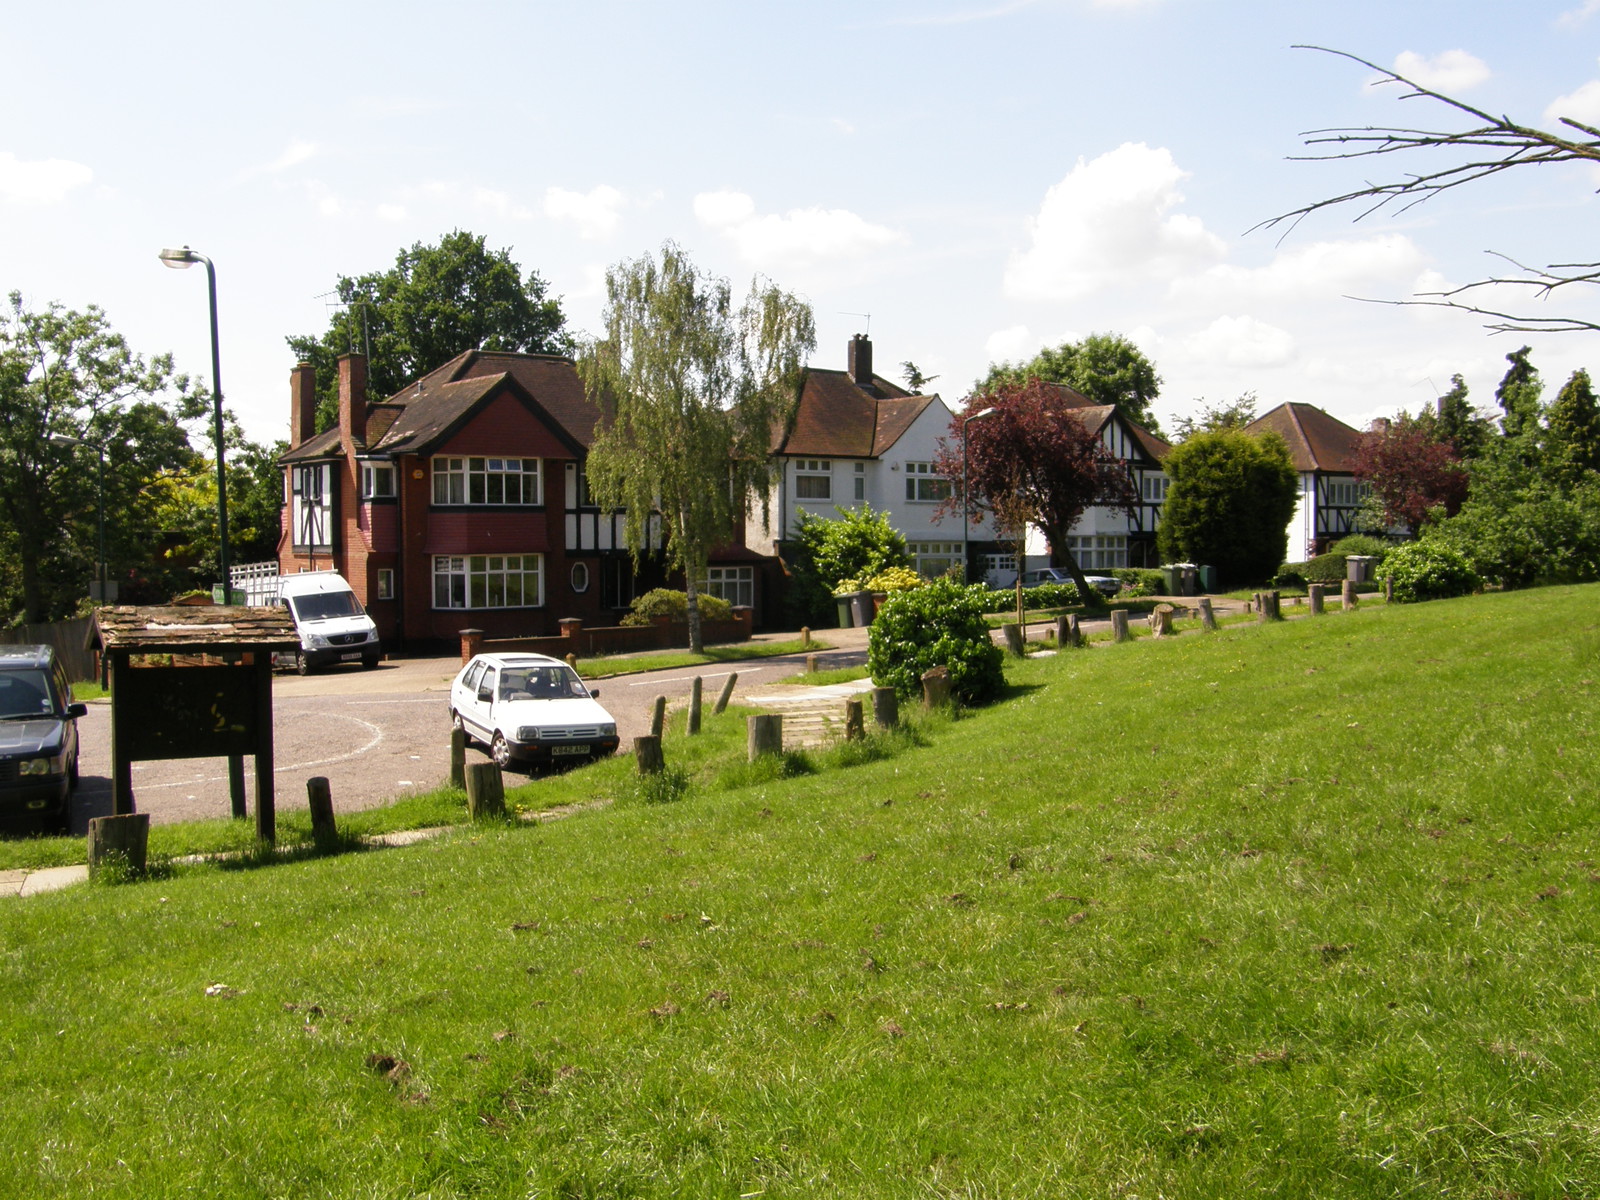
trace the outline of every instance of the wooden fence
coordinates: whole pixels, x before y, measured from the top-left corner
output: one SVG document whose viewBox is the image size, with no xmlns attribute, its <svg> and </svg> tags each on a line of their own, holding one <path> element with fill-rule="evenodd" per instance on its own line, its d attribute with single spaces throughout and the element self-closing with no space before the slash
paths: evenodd
<svg viewBox="0 0 1600 1200">
<path fill-rule="evenodd" d="M 51 645 L 54 649 L 72 681 L 88 681 L 96 678 L 95 656 L 87 644 L 92 618 L 87 616 L 57 623 L 24 625 L 0 630 L 0 644 Z"/>
</svg>

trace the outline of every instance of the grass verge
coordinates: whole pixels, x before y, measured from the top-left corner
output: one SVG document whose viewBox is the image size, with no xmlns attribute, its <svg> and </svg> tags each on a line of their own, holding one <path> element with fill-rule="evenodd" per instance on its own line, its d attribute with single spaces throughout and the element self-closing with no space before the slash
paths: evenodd
<svg viewBox="0 0 1600 1200">
<path fill-rule="evenodd" d="M 604 656 L 579 659 L 577 669 L 585 679 L 599 679 L 656 670 L 677 669 L 708 664 L 756 660 L 795 654 L 830 650 L 831 646 L 814 638 L 807 644 L 798 639 L 777 643 L 744 643 L 733 645 L 707 647 L 702 654 L 693 654 L 687 651 L 628 656 Z"/>
</svg>

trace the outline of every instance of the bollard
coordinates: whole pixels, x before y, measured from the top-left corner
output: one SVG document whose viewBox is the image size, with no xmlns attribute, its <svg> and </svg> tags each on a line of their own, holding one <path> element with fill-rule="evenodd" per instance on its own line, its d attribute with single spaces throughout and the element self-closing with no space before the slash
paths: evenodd
<svg viewBox="0 0 1600 1200">
<path fill-rule="evenodd" d="M 634 737 L 633 742 L 633 749 L 636 761 L 637 773 L 641 776 L 659 774 L 666 768 L 660 736 L 651 735 Z"/>
<path fill-rule="evenodd" d="M 1393 591 L 1394 583 L 1392 575 L 1386 575 L 1383 588 L 1384 599 L 1386 604 L 1393 603 Z"/>
<path fill-rule="evenodd" d="M 1198 601 L 1198 606 L 1202 622 L 1203 629 L 1207 632 L 1215 632 L 1218 627 L 1210 597 L 1201 597 Z"/>
<path fill-rule="evenodd" d="M 749 762 L 753 762 L 765 754 L 780 754 L 782 750 L 782 716 L 778 714 L 761 714 L 747 718 L 747 754 Z"/>
<path fill-rule="evenodd" d="M 935 666 L 921 676 L 923 692 L 924 707 L 930 710 L 947 706 L 951 703 L 951 682 L 948 670 L 945 666 Z"/>
<path fill-rule="evenodd" d="M 818 655 L 814 653 L 807 655 L 805 661 L 805 673 L 809 675 L 817 673 L 818 669 Z"/>
<path fill-rule="evenodd" d="M 104 867 L 121 867 L 131 877 L 142 875 L 146 869 L 150 817 L 148 813 L 134 813 L 91 818 L 88 825 L 87 842 L 87 861 L 91 877 Z"/>
<path fill-rule="evenodd" d="M 728 675 L 716 701 L 713 710 L 714 716 L 723 713 L 731 699 L 738 677 L 738 672 L 733 672 Z"/>
<path fill-rule="evenodd" d="M 465 753 L 467 738 L 464 728 L 452 728 L 450 744 L 449 787 L 463 790 L 465 786 Z"/>
<path fill-rule="evenodd" d="M 898 723 L 898 697 L 893 687 L 874 687 L 871 692 L 873 712 L 875 724 L 884 729 L 893 729 Z"/>
<path fill-rule="evenodd" d="M 657 696 L 653 702 L 650 735 L 659 739 L 664 733 L 664 719 L 667 700 L 665 696 Z"/>
<path fill-rule="evenodd" d="M 703 682 L 701 676 L 695 676 L 692 681 L 686 724 L 686 732 L 690 735 L 696 735 L 700 732 L 703 700 Z"/>
<path fill-rule="evenodd" d="M 1160 603 L 1149 613 L 1149 622 L 1154 638 L 1162 638 L 1174 636 L 1172 622 L 1176 607 L 1167 603 Z"/>
<path fill-rule="evenodd" d="M 1347 612 L 1355 608 L 1358 604 L 1358 600 L 1355 585 L 1352 581 L 1347 579 L 1342 582 L 1341 598 L 1342 608 Z"/>
<path fill-rule="evenodd" d="M 1320 583 L 1309 583 L 1307 589 L 1311 616 L 1323 616 L 1325 611 L 1324 602 L 1324 585 Z"/>
<path fill-rule="evenodd" d="M 327 777 L 318 776 L 307 779 L 307 794 L 314 841 L 319 845 L 336 840 L 337 831 L 331 794 L 331 786 Z"/>
<path fill-rule="evenodd" d="M 1012 622 L 1002 624 L 1002 631 L 1008 652 L 1015 657 L 1024 657 L 1025 641 L 1021 625 Z"/>
<path fill-rule="evenodd" d="M 575 672 L 577 668 L 577 655 L 573 652 L 569 652 L 565 657 L 566 662 Z"/>
<path fill-rule="evenodd" d="M 466 770 L 467 809 L 472 820 L 479 821 L 500 819 L 505 817 L 503 776 L 499 766 L 494 762 L 472 763 Z"/>
<path fill-rule="evenodd" d="M 1110 615 L 1113 637 L 1113 641 L 1119 643 L 1129 640 L 1128 613 L 1127 609 L 1113 609 Z"/>
<path fill-rule="evenodd" d="M 861 698 L 851 698 L 846 701 L 845 735 L 846 741 L 859 741 L 865 739 L 864 716 L 864 707 Z"/>
<path fill-rule="evenodd" d="M 811 636 L 811 631 L 809 626 L 802 626 L 800 631 L 802 648 L 808 648 L 812 645 Z"/>
</svg>

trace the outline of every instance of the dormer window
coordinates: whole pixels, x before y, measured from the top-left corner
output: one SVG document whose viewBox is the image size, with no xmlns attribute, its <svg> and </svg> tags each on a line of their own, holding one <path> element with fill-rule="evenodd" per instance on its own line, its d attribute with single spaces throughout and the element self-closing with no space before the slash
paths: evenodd
<svg viewBox="0 0 1600 1200">
<path fill-rule="evenodd" d="M 361 464 L 361 499 L 392 499 L 395 495 L 395 478 L 393 465 L 387 463 L 365 462 Z"/>
</svg>

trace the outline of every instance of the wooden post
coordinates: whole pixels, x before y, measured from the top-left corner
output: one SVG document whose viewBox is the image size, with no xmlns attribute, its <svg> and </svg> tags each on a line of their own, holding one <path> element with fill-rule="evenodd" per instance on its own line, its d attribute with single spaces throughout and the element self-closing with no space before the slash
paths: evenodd
<svg viewBox="0 0 1600 1200">
<path fill-rule="evenodd" d="M 1384 580 L 1383 591 L 1385 603 L 1393 603 L 1393 579 L 1392 575 L 1387 575 Z"/>
<path fill-rule="evenodd" d="M 691 691 L 686 723 L 686 731 L 690 736 L 700 733 L 703 701 L 703 682 L 702 677 L 697 675 L 693 679 L 691 685 Z"/>
<path fill-rule="evenodd" d="M 851 698 L 846 701 L 845 738 L 850 741 L 856 741 L 863 740 L 865 736 L 864 721 L 864 706 L 861 698 Z"/>
<path fill-rule="evenodd" d="M 1111 624 L 1114 642 L 1120 643 L 1129 640 L 1128 613 L 1127 609 L 1113 609 L 1110 614 Z"/>
<path fill-rule="evenodd" d="M 467 738 L 464 730 L 453 728 L 451 732 L 450 751 L 449 786 L 458 789 L 465 789 L 465 750 Z"/>
<path fill-rule="evenodd" d="M 1202 597 L 1197 601 L 1203 628 L 1206 632 L 1215 632 L 1218 627 L 1210 597 Z"/>
<path fill-rule="evenodd" d="M 947 706 L 951 703 L 951 683 L 948 669 L 943 666 L 935 666 L 921 676 L 924 705 L 929 710 Z"/>
<path fill-rule="evenodd" d="M 1341 602 L 1343 610 L 1348 612 L 1357 606 L 1358 601 L 1355 584 L 1347 579 L 1341 582 Z"/>
<path fill-rule="evenodd" d="M 1266 618 L 1271 621 L 1278 621 L 1283 619 L 1281 611 L 1281 594 L 1278 590 L 1274 589 L 1263 593 L 1264 607 Z"/>
<path fill-rule="evenodd" d="M 271 666 L 269 653 L 259 650 L 255 656 L 254 672 L 255 700 L 258 726 L 254 756 L 254 773 L 257 840 L 270 845 L 275 842 L 275 764 Z"/>
<path fill-rule="evenodd" d="M 650 736 L 657 738 L 662 737 L 664 730 L 664 720 L 667 701 L 666 696 L 657 696 L 653 702 Z"/>
<path fill-rule="evenodd" d="M 782 750 L 782 716 L 778 714 L 760 714 L 747 718 L 747 746 L 748 760 L 754 763 L 762 754 L 780 754 Z"/>
<path fill-rule="evenodd" d="M 713 708 L 714 716 L 723 713 L 731 699 L 738 677 L 738 672 L 733 672 L 728 675 Z"/>
<path fill-rule="evenodd" d="M 637 773 L 641 776 L 660 774 L 665 768 L 664 757 L 660 737 L 656 735 L 634 737 L 633 744 Z"/>
<path fill-rule="evenodd" d="M 313 837 L 318 844 L 333 841 L 337 835 L 330 783 L 327 777 L 318 776 L 307 779 L 308 805 L 311 817 Z"/>
<path fill-rule="evenodd" d="M 1311 615 L 1316 616 L 1324 615 L 1325 610 L 1324 603 L 1324 597 L 1325 585 L 1318 583 L 1309 583 L 1307 589 Z"/>
<path fill-rule="evenodd" d="M 565 662 L 576 672 L 578 657 L 575 652 L 569 652 L 565 657 Z"/>
<path fill-rule="evenodd" d="M 818 671 L 818 655 L 814 653 L 806 655 L 805 666 L 805 673 L 809 675 L 814 674 Z"/>
<path fill-rule="evenodd" d="M 466 772 L 467 807 L 471 820 L 478 821 L 498 819 L 505 817 L 503 777 L 500 767 L 492 762 L 470 764 Z"/>
<path fill-rule="evenodd" d="M 87 838 L 87 858 L 90 876 L 94 875 L 103 867 L 115 866 L 126 870 L 129 877 L 143 874 L 147 865 L 149 814 L 137 813 L 93 818 L 89 820 Z"/>
<path fill-rule="evenodd" d="M 898 699 L 894 687 L 874 687 L 871 692 L 874 721 L 881 729 L 892 729 L 898 725 Z"/>
<path fill-rule="evenodd" d="M 800 631 L 801 637 L 802 648 L 808 648 L 812 645 L 811 638 L 811 632 L 809 626 L 802 626 Z M 813 669 L 808 666 L 808 670 Z"/>
<path fill-rule="evenodd" d="M 244 755 L 240 754 L 228 755 L 229 791 L 232 817 L 236 819 L 244 819 L 248 816 L 245 787 Z"/>
<path fill-rule="evenodd" d="M 1149 621 L 1153 637 L 1160 638 L 1174 636 L 1172 621 L 1175 610 L 1173 605 L 1166 603 L 1161 603 L 1156 606 L 1149 615 Z"/>
<path fill-rule="evenodd" d="M 1008 652 L 1016 657 L 1024 657 L 1025 642 L 1021 626 L 1014 622 L 1002 623 L 1002 631 Z"/>
</svg>

